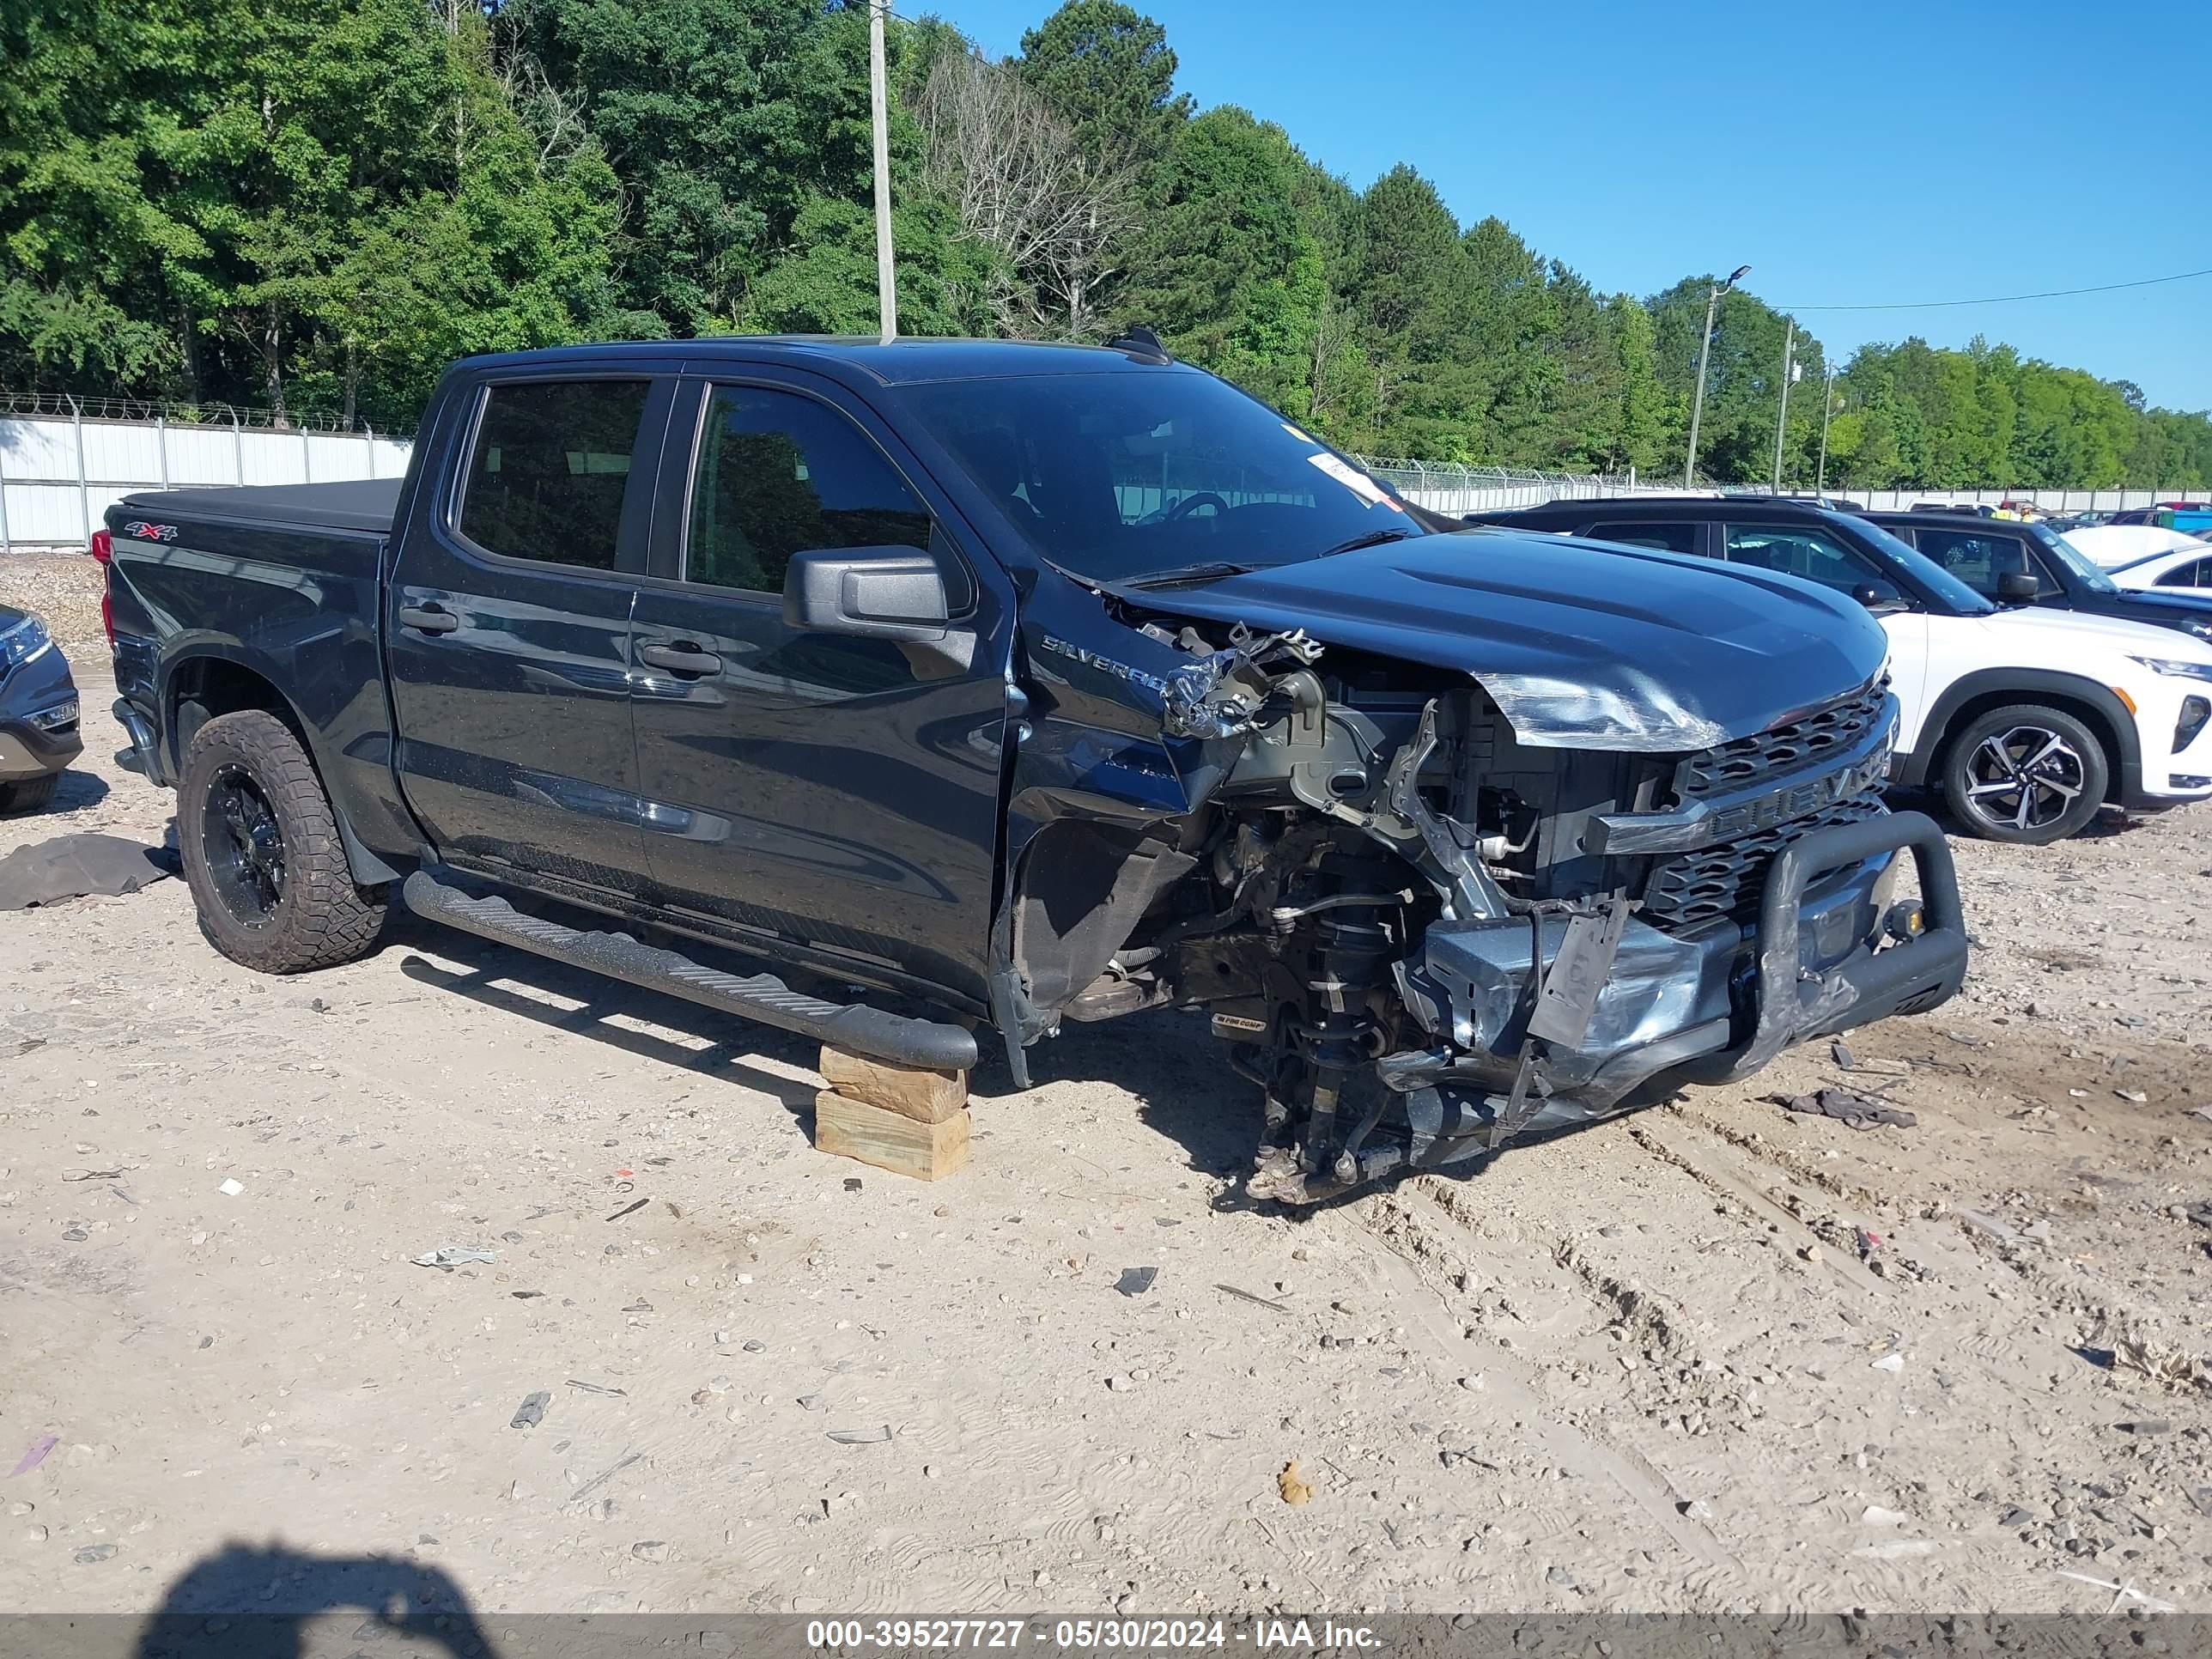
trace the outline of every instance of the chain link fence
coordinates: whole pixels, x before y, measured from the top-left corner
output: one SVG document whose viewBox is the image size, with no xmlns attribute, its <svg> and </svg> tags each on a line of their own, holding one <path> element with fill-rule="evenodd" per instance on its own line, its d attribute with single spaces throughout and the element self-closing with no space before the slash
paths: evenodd
<svg viewBox="0 0 2212 1659">
<path fill-rule="evenodd" d="M 1405 459 L 1354 456 L 1363 466 L 1419 506 L 1447 514 L 1508 510 L 1560 499 L 1590 499 L 1657 492 L 1640 483 L 1634 474 L 1608 475 L 1486 467 Z"/>
</svg>

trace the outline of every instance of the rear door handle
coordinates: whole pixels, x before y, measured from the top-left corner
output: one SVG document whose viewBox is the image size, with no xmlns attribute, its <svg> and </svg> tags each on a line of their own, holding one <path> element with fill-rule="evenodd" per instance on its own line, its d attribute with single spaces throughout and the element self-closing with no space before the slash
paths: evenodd
<svg viewBox="0 0 2212 1659">
<path fill-rule="evenodd" d="M 428 634 L 437 635 L 453 632 L 459 627 L 461 619 L 438 605 L 431 604 L 420 606 L 402 606 L 396 614 L 400 626 Z"/>
<path fill-rule="evenodd" d="M 723 666 L 721 659 L 691 641 L 678 641 L 667 643 L 648 643 L 638 647 L 638 659 L 646 665 L 664 670 L 678 675 L 696 677 L 720 673 Z"/>
</svg>

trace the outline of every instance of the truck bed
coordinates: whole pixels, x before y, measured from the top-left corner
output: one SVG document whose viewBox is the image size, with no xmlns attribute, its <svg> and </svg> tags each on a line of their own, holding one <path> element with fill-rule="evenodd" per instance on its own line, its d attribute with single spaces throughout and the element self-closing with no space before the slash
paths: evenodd
<svg viewBox="0 0 2212 1659">
<path fill-rule="evenodd" d="M 122 504 L 136 513 L 178 515 L 299 528 L 389 534 L 404 479 L 392 478 L 331 483 L 139 491 L 122 497 Z"/>
</svg>

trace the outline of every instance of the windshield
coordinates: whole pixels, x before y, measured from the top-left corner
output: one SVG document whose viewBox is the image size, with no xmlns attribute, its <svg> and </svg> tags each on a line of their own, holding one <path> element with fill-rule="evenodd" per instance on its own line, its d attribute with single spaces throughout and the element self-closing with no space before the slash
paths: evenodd
<svg viewBox="0 0 2212 1659">
<path fill-rule="evenodd" d="M 2062 535 L 2040 524 L 2027 526 L 2027 532 L 2047 557 L 2063 566 L 2088 590 L 2103 594 L 2118 593 L 2118 588 L 2106 571 L 2078 550 Z"/>
<path fill-rule="evenodd" d="M 1421 525 L 1369 476 L 1255 400 L 1207 374 L 1183 370 L 973 380 L 910 386 L 904 393 L 910 408 L 1042 558 L 1079 576 L 1109 582 L 1219 566 L 1272 566 L 1311 560 L 1355 541 L 1426 534 Z"/>
<path fill-rule="evenodd" d="M 1989 615 L 1998 607 L 1946 569 L 1877 524 L 1852 517 L 1847 520 L 1856 532 L 1870 539 L 1881 553 L 1955 615 Z"/>
</svg>

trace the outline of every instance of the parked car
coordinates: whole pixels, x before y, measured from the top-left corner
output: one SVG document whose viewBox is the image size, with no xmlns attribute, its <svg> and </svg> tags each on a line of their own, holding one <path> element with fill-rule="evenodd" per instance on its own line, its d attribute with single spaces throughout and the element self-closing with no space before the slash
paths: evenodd
<svg viewBox="0 0 2212 1659">
<path fill-rule="evenodd" d="M 77 690 L 64 654 L 38 617 L 0 605 L 0 813 L 31 811 L 51 802 L 63 772 L 82 751 Z"/>
<path fill-rule="evenodd" d="M 2124 590 L 2148 596 L 2212 603 L 2212 544 L 2200 541 L 2137 559 L 2112 568 L 2106 574 Z"/>
<path fill-rule="evenodd" d="M 337 963 L 368 950 L 393 893 L 426 917 L 900 1065 L 965 1069 L 994 1030 L 1022 1087 L 1028 1046 L 1063 1025 L 1170 1006 L 1202 1011 L 1266 1099 L 1271 1139 L 1254 1190 L 1307 1200 L 1402 1169 L 1462 1166 L 1521 1136 L 1577 1127 L 1686 1079 L 1746 1074 L 1790 1042 L 1942 1004 L 1964 975 L 1966 951 L 1947 844 L 1924 817 L 1886 813 L 1878 793 L 1896 717 L 1881 629 L 1849 600 L 1771 574 L 1498 537 L 1431 534 L 1353 464 L 1236 389 L 1139 341 L 1119 346 L 718 339 L 543 351 L 465 362 L 441 381 L 394 496 L 342 486 L 135 494 L 110 513 L 117 710 L 154 778 L 176 785 L 181 859 L 208 936 L 236 961 L 280 974 Z M 1896 854 L 1917 862 L 1925 915 L 1893 898 Z M 727 949 L 773 963 L 749 977 L 715 965 Z M 684 943 L 679 953 L 630 937 L 642 924 Z"/>
<path fill-rule="evenodd" d="M 1946 515 L 1874 511 L 1862 514 L 1985 597 L 2002 605 L 2032 604 L 2089 615 L 2112 617 L 2180 629 L 2200 639 L 2212 640 L 2212 597 L 2136 592 L 2080 552 L 2068 538 L 2039 524 L 2008 524 Z"/>
<path fill-rule="evenodd" d="M 1899 744 L 1890 774 L 1899 785 L 1939 787 L 1963 828 L 1984 838 L 2039 845 L 2077 833 L 2108 803 L 2147 811 L 2212 796 L 2212 647 L 2174 629 L 2030 606 L 2001 608 L 1878 526 L 1861 517 L 1782 500 L 1716 501 L 1638 498 L 1553 504 L 1517 513 L 1480 516 L 1480 522 L 1593 538 L 1786 573 L 1856 599 L 1877 616 L 1890 641 L 1892 684 L 1903 705 Z"/>
<path fill-rule="evenodd" d="M 2191 533 L 2154 525 L 2113 523 L 2063 532 L 2068 544 L 2106 571 L 2137 563 L 2156 554 L 2185 550 L 2194 553 L 2208 545 L 2204 539 Z"/>
</svg>

